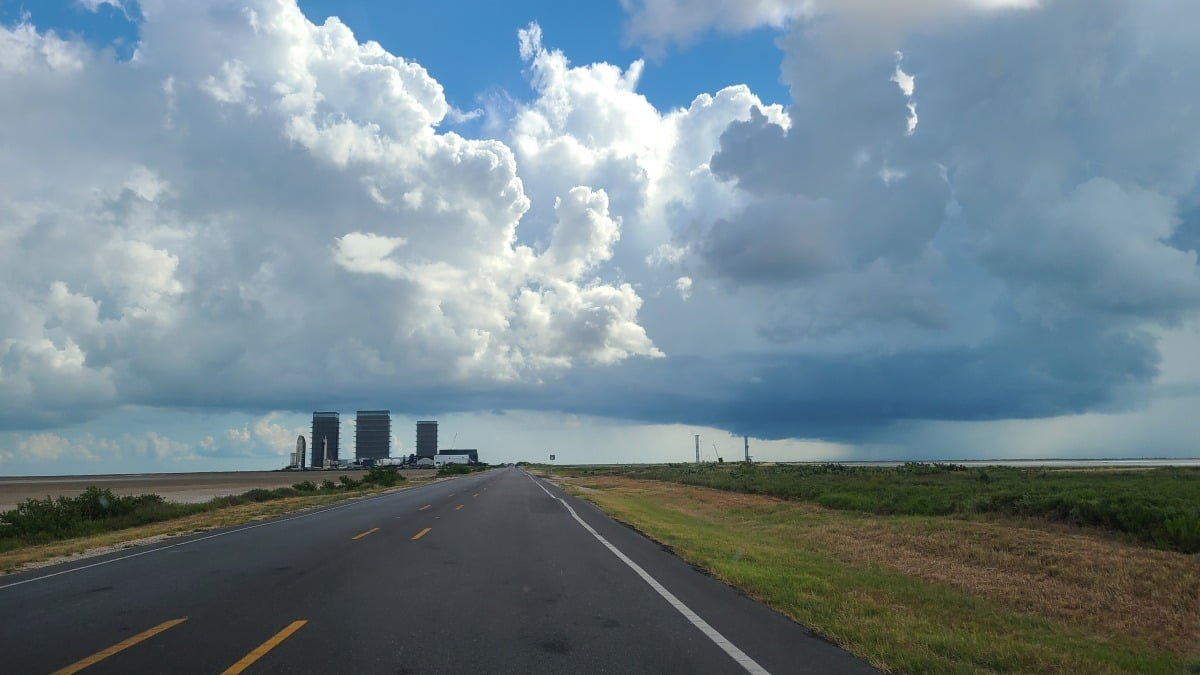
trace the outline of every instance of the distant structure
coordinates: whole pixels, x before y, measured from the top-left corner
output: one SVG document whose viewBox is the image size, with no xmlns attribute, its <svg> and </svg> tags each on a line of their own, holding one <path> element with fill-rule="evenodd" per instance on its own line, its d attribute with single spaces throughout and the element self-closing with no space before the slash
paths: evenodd
<svg viewBox="0 0 1200 675">
<path fill-rule="evenodd" d="M 390 453 L 391 426 L 390 421 L 390 411 L 386 410 L 357 411 L 355 435 L 356 460 L 379 460 L 388 458 Z"/>
<path fill-rule="evenodd" d="M 749 445 L 748 436 L 744 436 L 744 453 L 746 463 L 751 463 L 751 457 L 749 451 Z"/>
<path fill-rule="evenodd" d="M 303 470 L 305 464 L 306 444 L 304 435 L 299 435 L 296 442 L 296 446 L 292 460 L 292 466 Z"/>
<path fill-rule="evenodd" d="M 338 456 L 340 432 L 340 420 L 338 412 L 324 412 L 318 411 L 313 413 L 311 440 L 312 459 L 310 466 L 314 469 L 324 468 L 331 463 L 336 463 Z"/>
<path fill-rule="evenodd" d="M 479 462 L 478 449 L 444 449 L 442 450 L 438 450 L 437 455 L 442 457 L 451 456 L 468 456 L 470 464 L 478 464 Z"/>
<path fill-rule="evenodd" d="M 434 459 L 435 466 L 441 467 L 452 464 L 459 464 L 466 465 L 471 464 L 469 455 L 461 454 L 447 454 L 440 452 Z"/>
<path fill-rule="evenodd" d="M 699 464 L 701 460 L 700 459 L 700 435 L 696 433 L 695 438 L 695 463 Z"/>
<path fill-rule="evenodd" d="M 437 421 L 418 421 L 416 424 L 416 453 L 418 460 L 422 458 L 428 458 L 432 460 L 438 453 L 438 425 Z"/>
</svg>

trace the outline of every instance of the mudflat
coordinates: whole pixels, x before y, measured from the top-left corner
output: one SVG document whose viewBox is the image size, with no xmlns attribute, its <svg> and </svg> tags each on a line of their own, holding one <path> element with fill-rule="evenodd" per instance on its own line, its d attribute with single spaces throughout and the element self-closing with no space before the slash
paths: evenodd
<svg viewBox="0 0 1200 675">
<path fill-rule="evenodd" d="M 214 497 L 239 494 L 255 488 L 275 488 L 289 486 L 307 479 L 315 483 L 328 479 L 336 481 L 338 476 L 347 475 L 358 480 L 367 472 L 359 470 L 330 470 L 326 471 L 259 471 L 101 475 L 0 477 L 0 512 L 12 509 L 25 499 L 79 495 L 89 486 L 109 489 L 117 495 L 157 494 L 170 501 L 189 503 L 204 502 Z M 432 475 L 432 470 L 407 470 L 400 473 L 408 479 Z"/>
</svg>

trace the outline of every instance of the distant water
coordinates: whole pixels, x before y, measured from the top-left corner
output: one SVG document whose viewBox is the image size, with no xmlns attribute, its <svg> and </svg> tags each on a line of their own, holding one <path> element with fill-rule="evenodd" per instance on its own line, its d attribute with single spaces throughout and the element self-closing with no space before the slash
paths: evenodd
<svg viewBox="0 0 1200 675">
<path fill-rule="evenodd" d="M 1167 466 L 1200 467 L 1200 458 L 1164 458 L 1160 459 L 1034 459 L 956 460 L 949 459 L 929 460 L 913 460 L 928 463 L 936 462 L 956 464 L 971 467 L 994 466 L 1021 467 L 1091 468 L 1116 467 L 1163 467 Z M 881 462 L 838 462 L 845 465 L 860 466 L 890 467 L 902 465 L 905 461 L 883 461 Z"/>
</svg>

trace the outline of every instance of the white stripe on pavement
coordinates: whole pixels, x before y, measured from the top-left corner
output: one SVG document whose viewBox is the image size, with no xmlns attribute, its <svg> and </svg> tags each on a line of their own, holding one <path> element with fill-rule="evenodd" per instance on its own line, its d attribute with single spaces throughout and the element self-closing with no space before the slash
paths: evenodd
<svg viewBox="0 0 1200 675">
<path fill-rule="evenodd" d="M 763 668 L 743 652 L 676 597 L 640 566 L 629 558 L 582 519 L 566 501 L 554 495 L 531 475 L 527 473 L 531 480 L 548 495 L 562 504 L 576 521 L 622 561 L 631 568 L 661 596 L 706 636 L 730 656 L 748 672 L 757 675 L 769 675 L 768 671 Z"/>
</svg>

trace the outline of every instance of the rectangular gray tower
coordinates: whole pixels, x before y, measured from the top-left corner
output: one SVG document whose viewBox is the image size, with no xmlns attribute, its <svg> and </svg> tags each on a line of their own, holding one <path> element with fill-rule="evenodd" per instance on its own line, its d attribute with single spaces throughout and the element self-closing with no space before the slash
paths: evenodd
<svg viewBox="0 0 1200 675">
<path fill-rule="evenodd" d="M 390 454 L 390 411 L 386 410 L 357 411 L 355 436 L 356 446 L 356 458 L 360 460 L 365 459 L 386 459 Z"/>
<path fill-rule="evenodd" d="M 433 458 L 437 455 L 438 445 L 438 425 L 437 421 L 418 421 L 416 429 L 416 454 L 418 458 Z"/>
<path fill-rule="evenodd" d="M 338 411 L 313 412 L 311 439 L 311 468 L 316 469 L 324 468 L 327 460 L 337 461 L 338 457 L 340 430 L 340 420 Z M 323 454 L 327 442 L 328 456 Z"/>
</svg>

